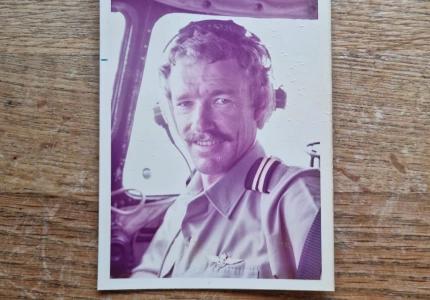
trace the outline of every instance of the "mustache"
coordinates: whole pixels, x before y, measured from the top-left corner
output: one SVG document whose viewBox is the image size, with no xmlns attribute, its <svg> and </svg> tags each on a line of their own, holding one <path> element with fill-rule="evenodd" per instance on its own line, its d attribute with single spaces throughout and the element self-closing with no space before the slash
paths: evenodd
<svg viewBox="0 0 430 300">
<path fill-rule="evenodd" d="M 231 141 L 234 139 L 229 135 L 224 133 L 218 130 L 206 130 L 208 131 L 200 132 L 191 132 L 186 134 L 185 139 L 188 143 L 191 143 L 203 140 L 214 139 L 227 141 Z"/>
</svg>

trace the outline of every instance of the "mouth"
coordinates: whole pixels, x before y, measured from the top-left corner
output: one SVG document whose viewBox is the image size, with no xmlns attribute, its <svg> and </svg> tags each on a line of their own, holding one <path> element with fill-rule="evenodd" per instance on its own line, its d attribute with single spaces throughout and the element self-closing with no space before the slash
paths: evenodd
<svg viewBox="0 0 430 300">
<path fill-rule="evenodd" d="M 194 141 L 194 144 L 199 146 L 202 147 L 211 147 L 222 143 L 223 141 L 219 139 L 208 139 L 204 140 L 200 140 Z"/>
<path fill-rule="evenodd" d="M 187 140 L 188 145 L 195 154 L 201 156 L 209 156 L 213 155 L 221 150 L 225 143 L 230 142 L 230 138 L 225 134 L 218 131 L 214 132 L 204 132 L 191 134 L 186 140 Z"/>
</svg>

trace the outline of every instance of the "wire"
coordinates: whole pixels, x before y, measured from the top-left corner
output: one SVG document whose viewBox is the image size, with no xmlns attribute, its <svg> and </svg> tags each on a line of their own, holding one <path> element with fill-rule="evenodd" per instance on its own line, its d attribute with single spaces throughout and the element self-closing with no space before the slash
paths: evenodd
<svg viewBox="0 0 430 300">
<path fill-rule="evenodd" d="M 193 174 L 192 168 L 191 167 L 187 159 L 184 154 L 181 150 L 177 145 L 174 140 L 172 136 L 169 128 L 167 124 L 165 125 L 167 126 L 163 126 L 170 140 L 173 145 L 179 152 L 181 156 L 182 156 L 186 163 L 190 173 L 190 175 Z"/>
</svg>

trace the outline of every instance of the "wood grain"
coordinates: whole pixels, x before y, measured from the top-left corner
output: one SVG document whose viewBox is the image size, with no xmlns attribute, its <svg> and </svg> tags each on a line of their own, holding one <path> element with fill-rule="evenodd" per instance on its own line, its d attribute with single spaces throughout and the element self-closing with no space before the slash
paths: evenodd
<svg viewBox="0 0 430 300">
<path fill-rule="evenodd" d="M 428 299 L 430 295 L 430 191 L 430 1 L 354 0 L 332 1 L 334 149 L 336 282 L 336 293 L 196 291 L 161 291 L 100 293 L 96 291 L 98 196 L 98 1 L 24 0 L 20 1 L 2 0 L 0 5 L 0 231 L 2 244 L 0 248 L 0 299 L 25 298 L 36 299 L 55 298 L 174 299 L 262 299 L 301 298 L 308 299 L 399 298 Z"/>
</svg>

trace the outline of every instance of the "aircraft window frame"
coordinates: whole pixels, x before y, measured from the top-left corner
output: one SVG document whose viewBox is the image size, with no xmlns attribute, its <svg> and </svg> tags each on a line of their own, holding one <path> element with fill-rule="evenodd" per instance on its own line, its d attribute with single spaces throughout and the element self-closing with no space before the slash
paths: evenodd
<svg viewBox="0 0 430 300">
<path fill-rule="evenodd" d="M 125 60 L 130 44 L 132 32 L 133 24 L 132 19 L 132 15 L 135 14 L 135 10 L 130 6 L 124 3 L 116 1 L 112 1 L 112 13 L 120 13 L 124 18 L 125 22 L 125 26 L 121 42 L 119 57 L 116 72 L 113 89 L 111 101 L 111 114 L 112 118 L 111 123 L 111 133 L 113 137 L 117 133 L 118 129 L 118 117 L 121 113 L 124 108 L 121 105 L 120 96 L 120 92 L 122 84 L 124 80 L 125 72 Z"/>
<path fill-rule="evenodd" d="M 129 145 L 136 107 L 140 90 L 150 38 L 153 26 L 161 17 L 167 14 L 175 12 L 190 12 L 182 9 L 172 7 L 153 1 L 117 0 L 111 0 L 111 10 L 115 12 L 119 12 L 124 15 L 126 22 L 125 31 L 123 39 L 114 87 L 111 105 L 111 190 L 115 191 L 123 188 L 123 173 Z M 158 11 L 158 15 L 153 12 Z"/>
</svg>

